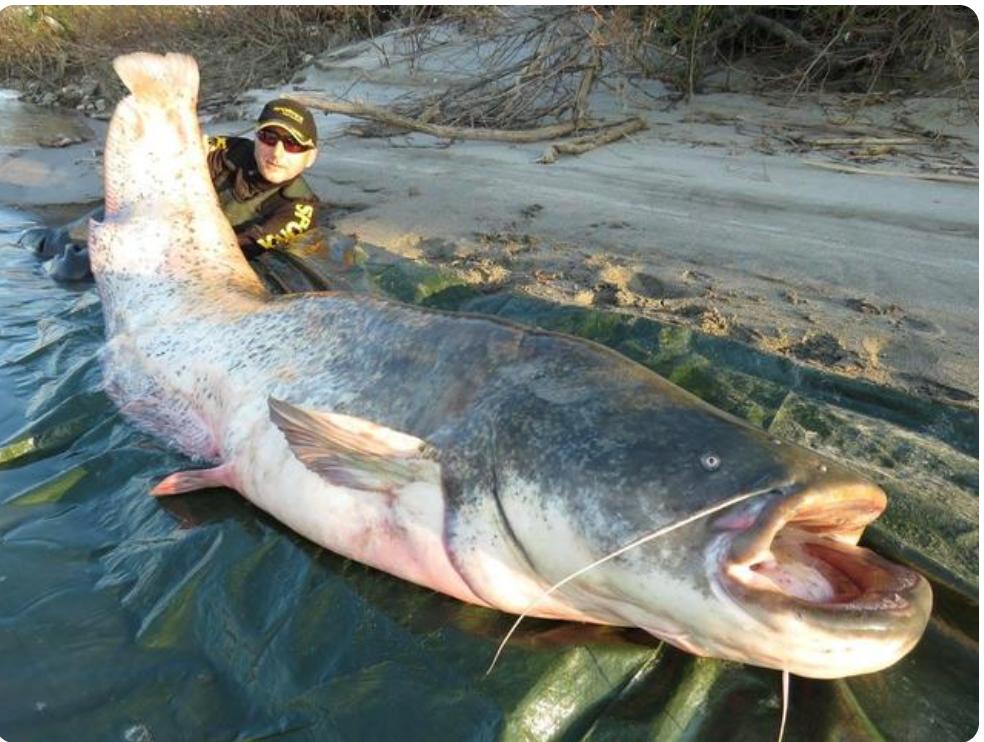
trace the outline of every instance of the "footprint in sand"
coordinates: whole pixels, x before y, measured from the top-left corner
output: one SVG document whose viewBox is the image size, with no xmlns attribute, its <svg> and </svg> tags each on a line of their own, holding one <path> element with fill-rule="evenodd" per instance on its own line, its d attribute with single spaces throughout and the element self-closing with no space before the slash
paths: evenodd
<svg viewBox="0 0 984 742">
<path fill-rule="evenodd" d="M 905 315 L 899 321 L 900 325 L 916 331 L 934 335 L 941 335 L 945 332 L 933 322 L 908 315 Z"/>
</svg>

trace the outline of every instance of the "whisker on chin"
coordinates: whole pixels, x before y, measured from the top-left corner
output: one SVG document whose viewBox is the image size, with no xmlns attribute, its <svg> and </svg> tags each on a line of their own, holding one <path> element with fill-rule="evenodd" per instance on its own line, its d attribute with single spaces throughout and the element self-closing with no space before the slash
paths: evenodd
<svg viewBox="0 0 984 742">
<path fill-rule="evenodd" d="M 539 603 L 565 584 L 594 568 L 631 550 L 684 526 L 707 517 L 719 511 L 754 497 L 774 493 L 774 487 L 735 496 L 723 502 L 706 508 L 637 539 L 568 575 L 545 590 L 529 604 L 516 620 L 500 644 L 485 675 L 491 673 L 507 643 L 522 622 Z"/>
</svg>

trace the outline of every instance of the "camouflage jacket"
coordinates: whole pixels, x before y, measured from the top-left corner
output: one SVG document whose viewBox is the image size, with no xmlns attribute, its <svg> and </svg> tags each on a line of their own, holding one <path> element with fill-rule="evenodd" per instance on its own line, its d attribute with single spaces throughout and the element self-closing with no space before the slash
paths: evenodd
<svg viewBox="0 0 984 742">
<path fill-rule="evenodd" d="M 316 225 L 318 199 L 304 179 L 300 176 L 287 183 L 275 185 L 263 178 L 258 169 L 254 154 L 253 140 L 236 137 L 209 137 L 207 159 L 209 171 L 219 197 L 220 205 L 236 233 L 240 246 L 248 257 L 253 257 L 264 250 L 284 245 Z"/>
</svg>

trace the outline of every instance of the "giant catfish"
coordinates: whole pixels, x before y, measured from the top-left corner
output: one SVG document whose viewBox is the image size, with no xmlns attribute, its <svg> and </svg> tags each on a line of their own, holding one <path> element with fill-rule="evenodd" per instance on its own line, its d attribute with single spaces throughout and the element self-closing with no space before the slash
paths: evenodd
<svg viewBox="0 0 984 742">
<path fill-rule="evenodd" d="M 917 643 L 930 616 L 931 590 L 923 577 L 856 545 L 863 530 L 887 505 L 883 490 L 833 461 L 779 440 L 703 402 L 635 362 L 591 342 L 480 316 L 456 315 L 343 292 L 272 297 L 249 268 L 216 199 L 206 168 L 196 110 L 199 70 L 190 56 L 137 53 L 115 59 L 115 69 L 132 94 L 120 102 L 110 124 L 105 151 L 105 217 L 91 224 L 89 251 L 105 317 L 104 379 L 108 393 L 128 418 L 208 468 L 173 473 L 153 490 L 158 496 L 214 486 L 229 486 L 299 533 L 334 552 L 476 605 L 558 619 L 638 627 L 688 651 L 820 678 L 872 672 L 894 663 Z M 647 534 L 719 505 L 721 509 L 581 573 L 546 596 L 545 589 Z"/>
</svg>

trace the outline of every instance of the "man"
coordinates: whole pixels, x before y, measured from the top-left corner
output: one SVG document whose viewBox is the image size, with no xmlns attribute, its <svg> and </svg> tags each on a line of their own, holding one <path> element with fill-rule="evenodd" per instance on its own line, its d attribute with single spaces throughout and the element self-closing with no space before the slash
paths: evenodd
<svg viewBox="0 0 984 742">
<path fill-rule="evenodd" d="M 317 129 L 310 111 L 295 101 L 282 98 L 268 102 L 257 120 L 254 140 L 236 137 L 210 137 L 206 139 L 208 169 L 219 198 L 220 206 L 228 219 L 247 258 L 255 257 L 265 250 L 283 246 L 316 225 L 318 199 L 301 175 L 317 158 Z M 49 273 L 57 280 L 79 280 L 90 275 L 86 242 L 89 217 L 102 218 L 101 208 L 64 227 L 29 230 L 20 241 L 42 259 L 54 258 L 49 265 Z"/>
<path fill-rule="evenodd" d="M 287 244 L 314 225 L 318 204 L 317 198 L 301 175 L 317 158 L 317 131 L 313 117 L 306 107 L 288 99 L 276 99 L 266 104 L 257 121 L 255 139 L 217 137 L 208 139 L 208 167 L 223 210 L 237 235 L 240 246 L 248 257 L 254 257 L 264 250 Z"/>
</svg>

